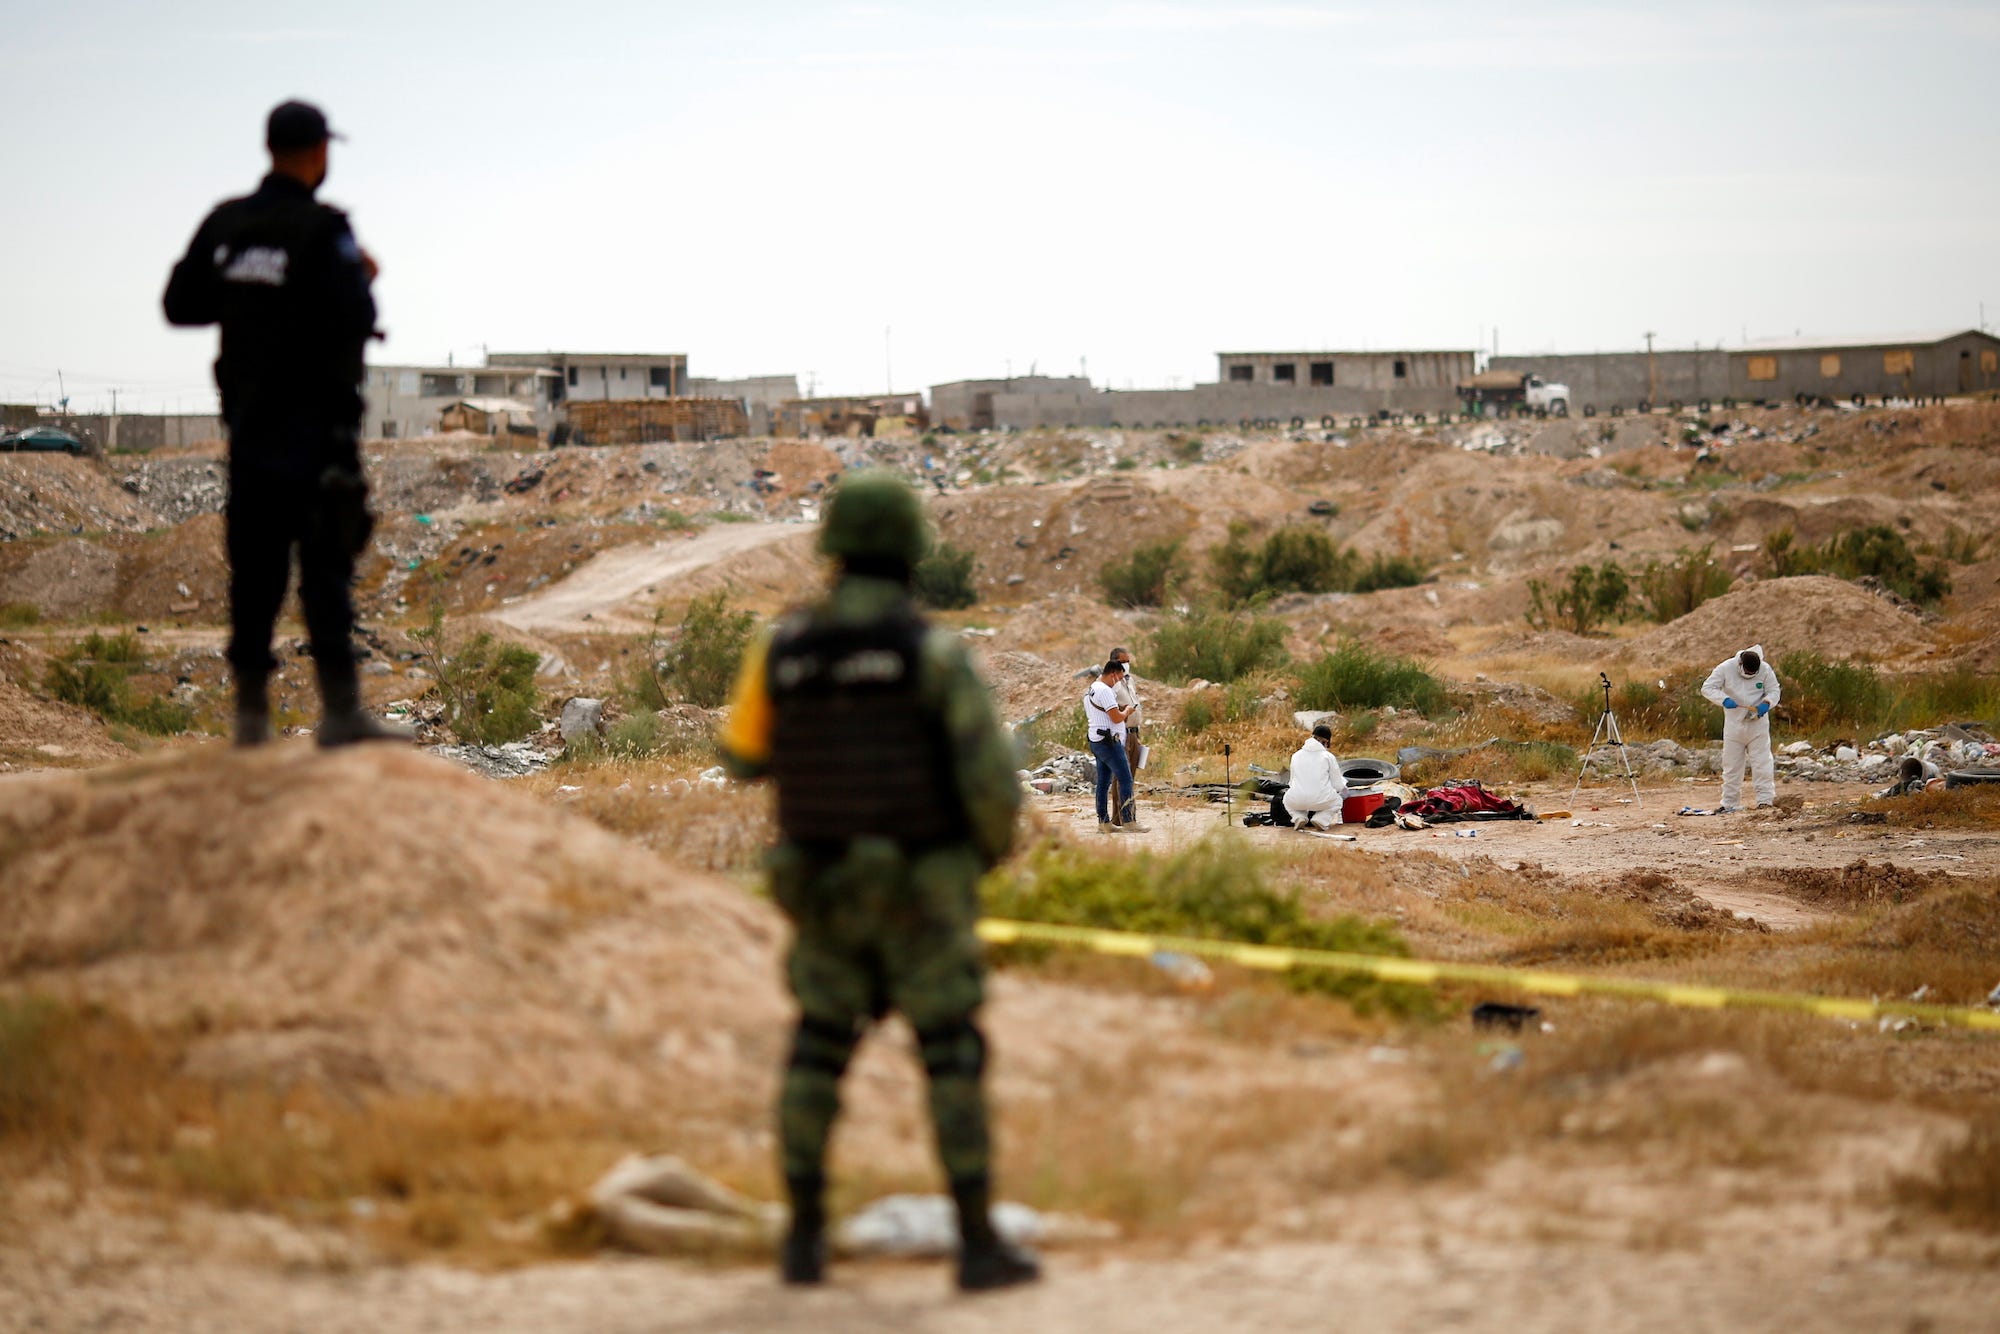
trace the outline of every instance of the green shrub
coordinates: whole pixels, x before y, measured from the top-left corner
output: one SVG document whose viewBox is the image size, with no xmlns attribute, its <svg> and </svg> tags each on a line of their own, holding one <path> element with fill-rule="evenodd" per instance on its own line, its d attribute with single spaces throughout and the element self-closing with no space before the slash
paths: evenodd
<svg viewBox="0 0 2000 1334">
<path fill-rule="evenodd" d="M 1367 564 L 1354 573 L 1348 591 L 1360 594 L 1386 589 L 1416 586 L 1423 583 L 1428 576 L 1427 568 L 1409 556 L 1391 556 L 1378 552 Z"/>
<path fill-rule="evenodd" d="M 728 592 L 719 591 L 693 599 L 681 623 L 679 634 L 667 655 L 667 674 L 688 702 L 707 708 L 719 707 L 726 701 L 756 621 L 753 613 L 733 610 Z"/>
<path fill-rule="evenodd" d="M 1274 531 L 1255 549 L 1249 543 L 1250 526 L 1240 521 L 1230 524 L 1226 541 L 1210 551 L 1216 588 L 1229 603 L 1239 606 L 1259 598 L 1293 592 L 1316 593 L 1338 591 L 1352 581 L 1355 559 L 1352 553 L 1336 546 L 1324 531 L 1297 524 Z"/>
<path fill-rule="evenodd" d="M 1025 766 L 1032 768 L 1063 752 L 1087 753 L 1087 722 L 1081 703 L 1082 692 L 1079 688 L 1075 705 L 1049 710 L 1015 729 L 1015 740 Z"/>
<path fill-rule="evenodd" d="M 1280 664 L 1284 658 L 1285 625 L 1276 619 L 1244 613 L 1205 609 L 1164 619 L 1150 639 L 1148 656 L 1159 679 L 1176 686 L 1194 678 L 1227 683 L 1260 669 Z"/>
<path fill-rule="evenodd" d="M 20 602 L 0 603 L 0 629 L 16 629 L 30 627 L 40 623 L 41 615 L 39 607 L 32 603 Z"/>
<path fill-rule="evenodd" d="M 497 746 L 521 739 L 539 727 L 539 694 L 534 681 L 540 658 L 536 652 L 516 643 L 499 641 L 483 631 L 451 653 L 443 650 L 442 612 L 434 611 L 431 628 L 413 634 L 431 661 L 445 708 L 445 724 L 462 743 Z"/>
<path fill-rule="evenodd" d="M 1697 548 L 1682 548 L 1670 562 L 1650 561 L 1638 575 L 1639 598 L 1649 618 L 1660 623 L 1670 622 L 1688 614 L 1708 600 L 1726 594 L 1732 581 L 1728 572 L 1713 560 L 1711 543 Z"/>
<path fill-rule="evenodd" d="M 1901 678 L 1894 682 L 1895 705 L 1892 722 L 1897 727 L 1931 727 L 1947 722 L 1982 722 L 1990 727 L 2000 723 L 2000 677 L 1963 666 L 1953 669 Z"/>
<path fill-rule="evenodd" d="M 1392 926 L 1345 915 L 1331 919 L 1312 916 L 1296 895 L 1266 883 L 1267 857 L 1228 837 L 1207 839 L 1175 854 L 1096 855 L 1062 842 L 1046 842 L 1025 860 L 996 870 L 981 886 L 984 908 L 996 917 L 1104 929 L 1401 957 L 1408 956 L 1408 947 Z M 1343 996 L 1360 1008 L 1378 1007 L 1399 1014 L 1429 1014 L 1434 1003 L 1427 989 L 1383 984 L 1367 978 L 1315 969 L 1295 969 L 1279 975 L 1289 988 Z M 1012 946 L 997 952 L 1002 961 L 1046 957 L 1050 946 Z"/>
<path fill-rule="evenodd" d="M 976 557 L 971 550 L 943 542 L 934 545 L 915 568 L 913 582 L 918 599 L 931 607 L 943 610 L 962 609 L 976 604 L 977 594 L 974 579 Z"/>
<path fill-rule="evenodd" d="M 1530 603 L 1526 618 L 1535 629 L 1565 628 L 1579 635 L 1588 634 L 1604 621 L 1622 618 L 1629 596 L 1629 583 L 1621 566 L 1613 559 L 1600 566 L 1580 565 L 1571 571 L 1567 585 L 1554 588 L 1535 578 L 1528 581 Z"/>
<path fill-rule="evenodd" d="M 194 722 L 192 711 L 171 698 L 139 695 L 132 689 L 129 677 L 146 665 L 146 654 L 135 634 L 127 632 L 108 637 L 94 631 L 50 662 L 44 677 L 44 687 L 56 699 L 85 708 L 107 722 L 121 724 L 152 735 L 172 735 L 188 730 Z"/>
<path fill-rule="evenodd" d="M 1181 539 L 1175 539 L 1167 542 L 1141 545 L 1134 550 L 1126 560 L 1107 563 L 1100 572 L 1099 581 L 1108 599 L 1114 606 L 1133 607 L 1157 607 L 1165 604 L 1173 590 L 1185 576 Z"/>
<path fill-rule="evenodd" d="M 1871 728 L 1887 719 L 1891 702 L 1890 690 L 1872 664 L 1828 660 L 1816 652 L 1790 653 L 1775 664 L 1784 704 L 1795 728 L 1809 731 L 1827 727 Z"/>
<path fill-rule="evenodd" d="M 1761 544 L 1770 577 L 1779 578 L 1793 577 L 1814 572 L 1813 556 L 1809 548 L 1797 547 L 1795 530 L 1788 526 L 1768 534 Z"/>
<path fill-rule="evenodd" d="M 1180 729 L 1189 735 L 1197 735 L 1207 730 L 1215 721 L 1215 707 L 1212 693 L 1203 691 L 1189 696 L 1183 703 L 1177 722 Z"/>
<path fill-rule="evenodd" d="M 1849 580 L 1870 579 L 1901 596 L 1928 607 L 1938 605 L 1951 590 L 1951 579 L 1942 559 L 1921 563 L 1901 533 L 1887 526 L 1878 524 L 1843 531 L 1817 547 L 1798 547 L 1792 529 L 1782 529 L 1765 538 L 1762 551 L 1775 578 L 1816 573 Z M 1954 559 L 1964 555 L 1975 556 L 1984 541 L 1953 529 L 1947 533 L 1944 555 Z"/>
<path fill-rule="evenodd" d="M 1303 710 L 1379 709 L 1384 706 L 1413 709 L 1430 716 L 1443 712 L 1448 700 L 1444 686 L 1420 662 L 1378 650 L 1358 640 L 1346 640 L 1331 652 L 1304 665 L 1298 673 L 1298 687 L 1293 697 L 1296 707 Z"/>
</svg>

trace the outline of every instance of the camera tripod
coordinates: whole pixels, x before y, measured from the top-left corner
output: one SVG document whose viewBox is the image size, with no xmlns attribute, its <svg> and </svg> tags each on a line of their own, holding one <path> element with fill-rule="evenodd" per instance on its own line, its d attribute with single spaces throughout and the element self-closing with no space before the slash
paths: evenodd
<svg viewBox="0 0 2000 1334">
<path fill-rule="evenodd" d="M 1611 704 L 1611 683 L 1606 673 L 1600 672 L 1599 677 L 1604 700 L 1602 712 L 1589 744 L 1586 748 L 1576 783 L 1573 787 L 1571 797 L 1573 803 L 1590 768 L 1600 737 L 1607 746 L 1617 746 L 1625 774 L 1631 787 L 1635 804 L 1643 804 L 1630 763 L 1621 729 Z"/>
</svg>

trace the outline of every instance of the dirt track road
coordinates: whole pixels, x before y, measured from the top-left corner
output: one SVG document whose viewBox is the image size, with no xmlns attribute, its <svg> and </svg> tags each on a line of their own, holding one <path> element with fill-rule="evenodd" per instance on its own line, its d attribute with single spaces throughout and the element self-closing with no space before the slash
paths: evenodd
<svg viewBox="0 0 2000 1334">
<path fill-rule="evenodd" d="M 754 523 L 715 525 L 690 538 L 621 547 L 600 553 L 562 580 L 521 601 L 502 606 L 490 617 L 526 632 L 583 633 L 611 631 L 644 631 L 649 623 L 645 617 L 620 615 L 620 609 L 662 583 L 806 531 L 798 525 Z"/>
</svg>

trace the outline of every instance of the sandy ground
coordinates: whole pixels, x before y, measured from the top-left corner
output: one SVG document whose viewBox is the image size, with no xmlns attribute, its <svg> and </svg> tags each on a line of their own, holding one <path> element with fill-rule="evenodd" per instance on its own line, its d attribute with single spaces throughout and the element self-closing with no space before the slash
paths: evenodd
<svg viewBox="0 0 2000 1334">
<path fill-rule="evenodd" d="M 1640 1252 L 1582 1241 L 1549 1245 L 1525 1237 L 1418 1246 L 1361 1241 L 1205 1250 L 1160 1258 L 1056 1259 L 1038 1287 L 968 1298 L 950 1294 L 942 1268 L 896 1264 L 847 1268 L 819 1292 L 786 1291 L 762 1268 L 715 1270 L 674 1263 L 613 1259 L 486 1275 L 427 1265 L 340 1275 L 280 1273 L 267 1267 L 202 1262 L 170 1266 L 99 1255 L 8 1277 L 23 1284 L 0 1312 L 0 1331 L 52 1330 L 244 1331 L 397 1334 L 444 1330 L 625 1332 L 814 1330 L 843 1334 L 888 1330 L 943 1334 L 1033 1330 L 1113 1331 L 1298 1329 L 1627 1332 L 1857 1330 L 1955 1332 L 1991 1331 L 2000 1301 L 2000 1275 L 1937 1269 L 1904 1260 L 1823 1257 L 1802 1264 L 1790 1248 L 1747 1248 L 1733 1255 Z"/>
<path fill-rule="evenodd" d="M 1568 876 L 1609 878 L 1634 870 L 1656 871 L 1722 909 L 1778 929 L 1806 926 L 1829 915 L 1796 897 L 1754 888 L 1759 872 L 1779 874 L 1794 868 L 1843 868 L 1863 860 L 1955 874 L 1984 870 L 2000 863 L 2000 836 L 1976 830 L 1911 831 L 1842 823 L 1833 815 L 1877 790 L 1870 784 L 1781 784 L 1781 809 L 1703 817 L 1677 815 L 1684 806 L 1712 809 L 1720 801 L 1718 779 L 1662 787 L 1641 787 L 1635 801 L 1630 789 L 1585 788 L 1571 801 L 1571 784 L 1527 789 L 1525 804 L 1539 812 L 1570 811 L 1568 818 L 1447 825 L 1421 831 L 1343 827 L 1318 837 L 1386 858 L 1420 852 L 1464 862 L 1482 858 L 1508 871 L 1533 864 Z M 1233 817 L 1239 831 L 1259 845 L 1276 847 L 1315 836 L 1279 827 L 1240 828 L 1241 816 L 1269 804 L 1224 806 L 1161 795 L 1142 802 L 1140 818 L 1148 833 L 1098 836 L 1091 796 L 1073 793 L 1029 801 L 1076 838 L 1104 837 L 1164 852 L 1192 845 Z"/>
</svg>

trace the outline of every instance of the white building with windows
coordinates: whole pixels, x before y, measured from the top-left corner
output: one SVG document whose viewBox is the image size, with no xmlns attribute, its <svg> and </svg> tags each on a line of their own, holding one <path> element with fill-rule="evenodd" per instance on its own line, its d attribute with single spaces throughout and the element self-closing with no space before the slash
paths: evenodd
<svg viewBox="0 0 2000 1334">
<path fill-rule="evenodd" d="M 442 412 L 465 399 L 508 399 L 532 406 L 537 429 L 545 436 L 560 422 L 566 402 L 706 396 L 741 400 L 753 435 L 768 434 L 778 404 L 799 397 L 795 375 L 770 375 L 728 379 L 687 376 L 687 355 L 553 352 L 489 352 L 484 366 L 372 365 L 366 373 L 364 435 L 371 438 L 411 438 L 439 432 Z"/>
<path fill-rule="evenodd" d="M 513 400 L 533 406 L 536 428 L 546 433 L 556 420 L 550 386 L 559 378 L 555 370 L 534 366 L 369 365 L 365 375 L 362 433 L 365 438 L 406 439 L 439 433 L 443 411 L 468 398 Z"/>
</svg>

